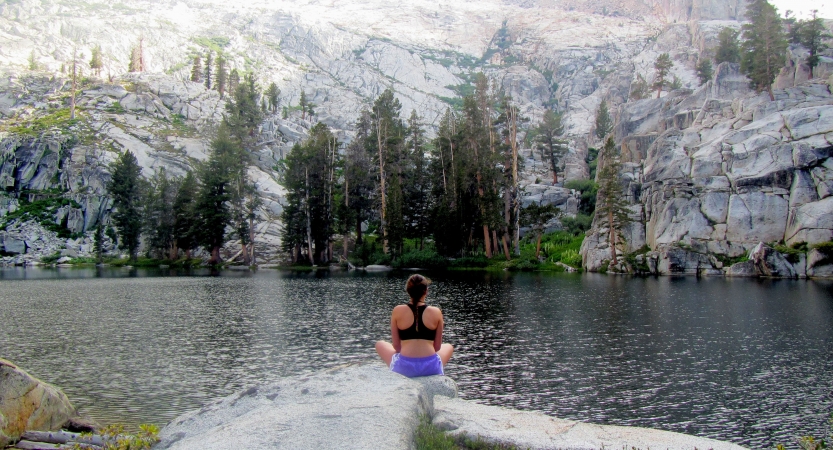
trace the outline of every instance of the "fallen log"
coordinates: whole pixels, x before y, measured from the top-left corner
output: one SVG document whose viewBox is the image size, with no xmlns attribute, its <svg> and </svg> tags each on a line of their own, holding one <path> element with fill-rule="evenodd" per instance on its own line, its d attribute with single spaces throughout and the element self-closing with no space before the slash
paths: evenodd
<svg viewBox="0 0 833 450">
<path fill-rule="evenodd" d="M 60 444 L 37 442 L 22 440 L 17 443 L 12 447 L 8 448 L 11 450 L 73 450 L 77 449 L 86 450 L 103 450 L 103 447 L 99 446 L 71 442 L 66 444 Z"/>
<path fill-rule="evenodd" d="M 52 432 L 34 431 L 25 431 L 21 437 L 22 440 L 55 444 L 65 444 L 70 442 L 84 444 L 89 444 L 100 447 L 106 446 L 104 440 L 101 436 L 95 435 L 85 435 L 78 433 L 74 433 L 63 431 Z"/>
</svg>

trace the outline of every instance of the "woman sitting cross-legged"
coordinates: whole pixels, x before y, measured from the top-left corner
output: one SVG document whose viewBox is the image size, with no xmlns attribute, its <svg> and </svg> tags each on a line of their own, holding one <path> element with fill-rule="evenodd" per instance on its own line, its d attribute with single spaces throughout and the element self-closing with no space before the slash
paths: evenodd
<svg viewBox="0 0 833 450">
<path fill-rule="evenodd" d="M 392 371 L 410 377 L 415 377 L 444 374 L 443 368 L 452 356 L 454 346 L 442 343 L 443 327 L 443 314 L 438 307 L 424 305 L 430 280 L 416 273 L 407 279 L 406 290 L 410 298 L 409 303 L 397 306 L 393 309 L 391 317 L 391 342 L 377 341 L 375 350 Z"/>
</svg>

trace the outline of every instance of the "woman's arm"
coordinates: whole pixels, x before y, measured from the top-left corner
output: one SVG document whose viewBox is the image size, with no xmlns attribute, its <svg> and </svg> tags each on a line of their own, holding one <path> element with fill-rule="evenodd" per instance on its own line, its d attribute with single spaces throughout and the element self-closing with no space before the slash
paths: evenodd
<svg viewBox="0 0 833 450">
<path fill-rule="evenodd" d="M 401 343 L 399 335 L 399 330 L 395 318 L 395 308 L 391 316 L 391 342 L 397 354 L 401 352 Z"/>
<path fill-rule="evenodd" d="M 442 343 L 444 324 L 443 317 L 441 312 L 438 308 L 439 314 L 439 319 L 438 324 L 436 330 L 435 338 L 433 342 L 433 346 L 435 351 L 439 351 L 442 345 Z"/>
</svg>

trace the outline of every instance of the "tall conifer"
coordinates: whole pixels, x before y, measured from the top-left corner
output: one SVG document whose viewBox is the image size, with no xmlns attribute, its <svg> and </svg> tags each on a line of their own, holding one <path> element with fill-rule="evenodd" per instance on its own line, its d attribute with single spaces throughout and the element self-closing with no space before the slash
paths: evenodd
<svg viewBox="0 0 833 450">
<path fill-rule="evenodd" d="M 113 201 L 114 208 L 113 217 L 114 223 L 118 229 L 119 242 L 130 256 L 131 260 L 136 261 L 140 235 L 142 230 L 142 202 L 140 183 L 141 169 L 135 156 L 128 149 L 118 157 L 110 166 L 111 178 L 107 185 L 107 190 Z"/>
<path fill-rule="evenodd" d="M 741 64 L 741 69 L 750 79 L 757 92 L 768 91 L 770 99 L 774 101 L 774 95 L 772 91 L 772 84 L 780 71 L 784 67 L 786 59 L 787 41 L 782 28 L 781 20 L 775 8 L 766 0 L 749 0 L 746 15 L 749 22 L 743 25 L 743 36 Z"/>
</svg>

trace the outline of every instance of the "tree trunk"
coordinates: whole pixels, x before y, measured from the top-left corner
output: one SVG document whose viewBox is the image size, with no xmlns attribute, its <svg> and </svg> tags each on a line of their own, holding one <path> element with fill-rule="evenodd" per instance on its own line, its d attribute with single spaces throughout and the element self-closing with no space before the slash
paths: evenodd
<svg viewBox="0 0 833 450">
<path fill-rule="evenodd" d="M 489 229 L 488 225 L 484 224 L 483 223 L 484 243 L 484 247 L 487 258 L 492 258 L 492 248 Z"/>
<path fill-rule="evenodd" d="M 771 101 L 775 101 L 775 99 L 771 84 L 767 86 L 767 91 L 771 100 Z"/>
<path fill-rule="evenodd" d="M 255 246 L 255 228 L 254 219 L 253 215 L 250 219 L 250 225 L 249 230 L 250 238 L 249 236 L 250 254 L 250 265 L 256 265 Z"/>
<path fill-rule="evenodd" d="M 220 263 L 221 262 L 220 251 L 220 246 L 214 246 L 211 252 L 211 256 L 208 262 L 209 265 L 216 265 Z"/>
<path fill-rule="evenodd" d="M 497 255 L 500 251 L 500 247 L 496 229 L 494 228 L 493 227 L 491 231 L 492 233 L 493 255 Z"/>
<path fill-rule="evenodd" d="M 191 249 L 189 248 L 185 250 L 185 253 L 186 259 L 190 260 L 192 257 Z"/>
<path fill-rule="evenodd" d="M 536 248 L 536 252 L 535 256 L 537 260 L 538 259 L 540 254 L 541 243 L 542 237 L 542 233 L 538 233 L 537 235 Z"/>
<path fill-rule="evenodd" d="M 349 232 L 346 232 L 343 236 L 343 256 L 346 260 L 348 257 L 348 244 Z"/>
<path fill-rule="evenodd" d="M 504 252 L 507 261 L 511 260 L 511 256 L 508 243 L 508 232 L 507 232 L 502 236 L 502 240 Z"/>
<path fill-rule="evenodd" d="M 311 236 L 311 215 L 309 205 L 309 182 L 308 169 L 305 169 L 306 183 L 306 205 L 307 230 L 307 234 L 308 254 L 310 259 L 310 263 L 313 265 L 315 264 L 313 250 L 313 244 Z"/>
<path fill-rule="evenodd" d="M 613 265 L 618 265 L 617 255 L 616 254 L 616 242 L 615 238 L 616 234 L 613 219 L 613 213 L 611 209 L 608 214 L 609 226 L 609 242 L 611 250 L 611 256 Z"/>
<path fill-rule="evenodd" d="M 379 157 L 380 188 L 381 204 L 381 223 L 383 243 L 383 250 L 384 254 L 388 254 L 388 245 L 386 225 L 386 193 L 384 167 L 384 157 L 382 144 L 381 127 L 381 119 L 377 123 L 377 141 Z"/>
<path fill-rule="evenodd" d="M 361 218 L 358 214 L 356 219 L 357 221 L 356 228 L 357 236 L 356 245 L 362 245 L 363 243 L 362 232 L 362 228 L 361 226 L 362 222 Z"/>
<path fill-rule="evenodd" d="M 171 260 L 176 260 L 178 255 L 178 250 L 177 243 L 175 240 L 170 247 L 169 258 Z"/>
</svg>

